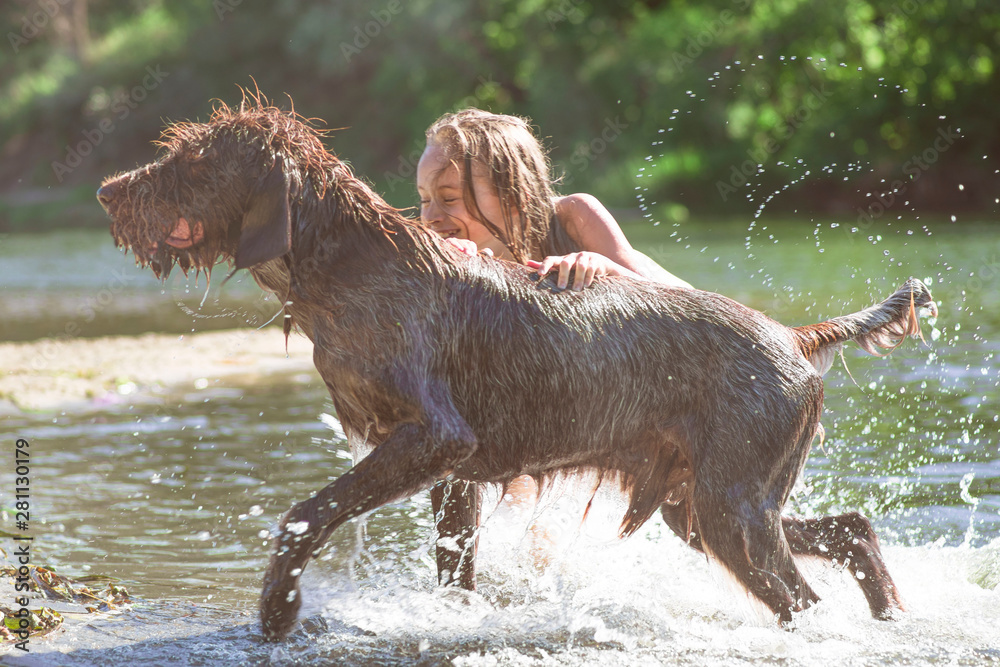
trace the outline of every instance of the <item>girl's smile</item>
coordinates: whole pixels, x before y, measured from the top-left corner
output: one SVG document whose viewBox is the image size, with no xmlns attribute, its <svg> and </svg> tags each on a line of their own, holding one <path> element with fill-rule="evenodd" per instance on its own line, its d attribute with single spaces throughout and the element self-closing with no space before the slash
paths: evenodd
<svg viewBox="0 0 1000 667">
<path fill-rule="evenodd" d="M 481 250 L 489 248 L 498 257 L 513 259 L 505 243 L 496 237 L 467 207 L 461 174 L 458 169 L 447 157 L 440 147 L 432 143 L 425 150 L 418 164 L 417 173 L 417 187 L 421 203 L 421 218 L 428 227 L 445 238 L 469 239 Z M 474 167 L 473 182 L 473 191 L 482 216 L 498 227 L 503 228 L 500 200 L 484 175 L 477 174 Z"/>
</svg>

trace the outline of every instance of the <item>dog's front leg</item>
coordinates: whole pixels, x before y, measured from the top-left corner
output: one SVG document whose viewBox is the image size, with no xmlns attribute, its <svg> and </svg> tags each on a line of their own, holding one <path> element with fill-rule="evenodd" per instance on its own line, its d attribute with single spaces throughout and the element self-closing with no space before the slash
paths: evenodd
<svg viewBox="0 0 1000 667">
<path fill-rule="evenodd" d="M 298 580 L 310 557 L 317 554 L 333 530 L 348 520 L 388 503 L 400 500 L 429 487 L 475 451 L 476 441 L 467 427 L 460 433 L 446 436 L 421 424 L 410 423 L 399 427 L 380 445 L 356 466 L 311 498 L 292 507 L 280 524 L 280 533 L 274 540 L 274 549 L 264 578 L 260 613 L 264 635 L 271 642 L 285 637 L 295 622 L 301 603 Z"/>
<path fill-rule="evenodd" d="M 476 575 L 475 562 L 478 544 L 478 531 L 480 519 L 480 505 L 479 488 L 476 483 L 458 480 L 438 482 L 431 490 L 431 497 L 438 537 L 436 544 L 436 558 L 439 586 L 455 585 L 468 590 L 476 590 Z"/>
</svg>

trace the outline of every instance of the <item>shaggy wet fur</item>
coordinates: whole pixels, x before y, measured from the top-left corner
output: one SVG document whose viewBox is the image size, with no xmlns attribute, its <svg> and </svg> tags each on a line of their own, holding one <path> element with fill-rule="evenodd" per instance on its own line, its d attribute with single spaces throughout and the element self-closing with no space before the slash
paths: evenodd
<svg viewBox="0 0 1000 667">
<path fill-rule="evenodd" d="M 373 448 L 353 469 L 284 515 L 264 579 L 261 607 L 262 630 L 269 639 L 283 638 L 293 626 L 300 603 L 298 576 L 333 531 L 347 520 L 451 479 L 459 502 L 435 497 L 462 558 L 438 555 L 459 584 L 474 587 L 475 483 L 504 483 L 524 473 L 542 479 L 564 471 L 591 470 L 620 484 L 630 502 L 620 532 L 631 535 L 658 509 L 680 538 L 715 558 L 783 621 L 818 599 L 797 570 L 791 554 L 808 554 L 845 564 L 855 574 L 875 616 L 883 619 L 903 607 L 869 523 L 860 513 L 806 520 L 780 516 L 818 430 L 823 396 L 822 373 L 843 341 L 857 340 L 867 349 L 893 347 L 919 330 L 915 309 L 935 307 L 926 286 L 912 278 L 887 300 L 860 313 L 801 328 L 789 328 L 722 295 L 615 277 L 602 279 L 582 292 L 555 292 L 551 280 L 535 281 L 525 267 L 482 256 L 464 256 L 389 206 L 320 143 L 320 134 L 300 117 L 250 99 L 234 110 L 221 104 L 208 123 L 172 125 L 165 133 L 158 161 L 105 182 L 97 195 L 111 216 L 114 240 L 163 277 L 173 265 L 207 271 L 220 258 L 250 270 L 262 287 L 279 295 L 289 317 L 314 343 L 316 367 L 327 385 L 337 414 L 351 440 Z M 181 220 L 204 231 L 203 238 L 183 249 L 169 243 Z"/>
</svg>

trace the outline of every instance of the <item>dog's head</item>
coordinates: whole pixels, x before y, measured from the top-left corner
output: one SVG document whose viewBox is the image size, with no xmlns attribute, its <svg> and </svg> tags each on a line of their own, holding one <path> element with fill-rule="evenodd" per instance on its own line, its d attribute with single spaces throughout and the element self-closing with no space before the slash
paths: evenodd
<svg viewBox="0 0 1000 667">
<path fill-rule="evenodd" d="M 318 132 L 298 116 L 261 102 L 259 97 L 244 101 L 237 110 L 220 103 L 207 123 L 178 123 L 167 127 L 158 143 L 161 153 L 158 160 L 141 168 L 105 179 L 96 195 L 112 219 L 111 232 L 120 248 L 131 249 L 139 265 L 151 267 L 158 277 L 165 278 L 175 262 L 186 272 L 191 268 L 208 271 L 221 258 L 234 264 L 236 268 L 248 268 L 288 253 L 291 245 L 291 215 L 289 202 L 301 189 L 306 178 L 319 190 L 326 189 L 327 172 L 319 166 L 337 160 L 324 149 Z"/>
</svg>

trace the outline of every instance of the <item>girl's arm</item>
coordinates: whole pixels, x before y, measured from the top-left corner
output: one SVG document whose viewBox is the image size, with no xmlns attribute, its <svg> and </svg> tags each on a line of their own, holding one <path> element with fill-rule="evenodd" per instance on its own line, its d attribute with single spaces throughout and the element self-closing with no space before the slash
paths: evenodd
<svg viewBox="0 0 1000 667">
<path fill-rule="evenodd" d="M 567 288 L 571 269 L 576 269 L 572 288 L 578 290 L 590 285 L 596 277 L 603 275 L 623 275 L 655 281 L 674 286 L 690 288 L 690 284 L 668 272 L 647 256 L 632 248 L 617 222 L 608 210 L 592 195 L 580 193 L 559 198 L 556 203 L 556 211 L 560 221 L 569 235 L 583 251 L 563 256 L 550 256 L 539 262 L 529 263 L 542 275 L 558 269 L 557 285 L 562 288 Z"/>
</svg>

